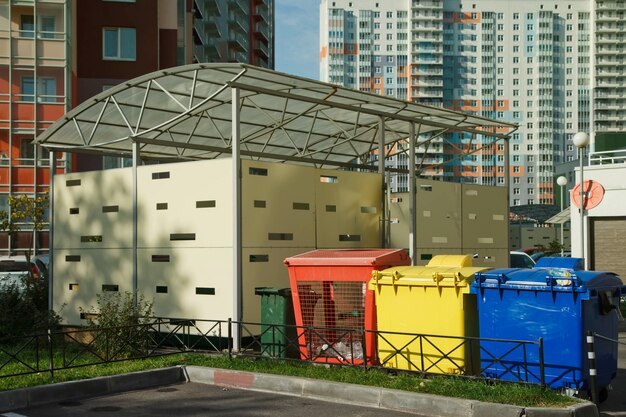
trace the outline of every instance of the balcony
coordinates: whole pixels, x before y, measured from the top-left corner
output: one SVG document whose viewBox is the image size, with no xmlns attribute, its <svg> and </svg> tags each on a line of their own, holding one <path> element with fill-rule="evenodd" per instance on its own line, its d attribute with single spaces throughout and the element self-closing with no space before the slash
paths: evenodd
<svg viewBox="0 0 626 417">
<path fill-rule="evenodd" d="M 205 2 L 205 6 L 207 10 L 209 17 L 218 17 L 223 15 L 221 8 L 220 2 L 217 0 L 206 0 Z"/>
<path fill-rule="evenodd" d="M 257 8 L 255 14 L 254 13 L 255 18 L 258 18 L 258 20 L 263 20 L 268 23 L 270 23 L 270 19 L 268 10 L 266 9 L 268 8 Z"/>
<path fill-rule="evenodd" d="M 239 33 L 234 33 L 234 37 L 233 35 L 229 40 L 229 43 L 233 49 L 240 51 L 248 51 L 249 49 L 249 41 L 248 37 L 243 35 Z"/>
<path fill-rule="evenodd" d="M 257 53 L 266 58 L 270 57 L 269 49 L 267 45 L 260 41 L 256 41 L 254 49 Z"/>
<path fill-rule="evenodd" d="M 203 16 L 202 5 L 201 7 L 198 3 L 198 0 L 194 0 L 193 5 L 193 14 L 195 19 L 204 20 L 204 14 Z"/>
<path fill-rule="evenodd" d="M 242 16 L 248 16 L 249 12 L 249 2 L 246 0 L 232 0 L 229 4 L 229 10 L 233 12 L 234 14 Z"/>
<path fill-rule="evenodd" d="M 245 26 L 244 25 L 241 19 L 237 17 L 231 17 L 228 21 L 229 28 L 235 32 L 246 34 L 249 32 L 249 28 Z"/>
</svg>

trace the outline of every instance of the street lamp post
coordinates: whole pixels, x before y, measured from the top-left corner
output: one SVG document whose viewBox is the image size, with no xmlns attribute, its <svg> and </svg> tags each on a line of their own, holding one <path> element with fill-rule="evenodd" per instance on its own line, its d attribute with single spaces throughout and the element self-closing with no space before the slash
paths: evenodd
<svg viewBox="0 0 626 417">
<path fill-rule="evenodd" d="M 584 191 L 583 158 L 585 148 L 589 143 L 589 135 L 584 132 L 579 132 L 574 135 L 573 140 L 574 145 L 578 148 L 578 153 L 580 165 L 580 202 L 579 206 L 580 218 L 580 235 L 581 257 L 586 260 L 585 253 L 584 226 L 584 199 L 585 195 Z"/>
<path fill-rule="evenodd" d="M 559 176 L 557 179 L 557 183 L 560 187 L 561 213 L 564 209 L 564 188 L 566 184 L 567 186 L 568 181 L 566 177 L 564 176 Z M 560 235 L 561 253 L 561 257 L 565 256 L 564 255 L 564 221 L 560 226 Z"/>
</svg>

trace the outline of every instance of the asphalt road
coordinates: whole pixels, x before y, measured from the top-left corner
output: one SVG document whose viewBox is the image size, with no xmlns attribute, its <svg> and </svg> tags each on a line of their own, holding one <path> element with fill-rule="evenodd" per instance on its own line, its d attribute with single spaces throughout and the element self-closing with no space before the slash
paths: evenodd
<svg viewBox="0 0 626 417">
<path fill-rule="evenodd" d="M 344 416 L 349 417 L 373 417 L 383 415 L 387 417 L 399 417 L 416 416 L 414 414 L 314 400 L 306 398 L 248 391 L 195 383 L 188 383 L 147 390 L 129 392 L 123 394 L 89 399 L 77 402 L 67 402 L 26 409 L 0 415 L 10 417 L 71 417 L 75 416 L 112 417 L 131 417 L 140 416 L 163 417 L 237 417 L 260 416 L 283 417 L 291 416 L 308 417 Z"/>
</svg>

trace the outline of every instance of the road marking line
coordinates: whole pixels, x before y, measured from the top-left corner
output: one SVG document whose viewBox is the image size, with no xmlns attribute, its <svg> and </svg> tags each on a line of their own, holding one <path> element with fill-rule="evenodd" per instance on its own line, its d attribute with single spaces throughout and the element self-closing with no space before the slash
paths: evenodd
<svg viewBox="0 0 626 417">
<path fill-rule="evenodd" d="M 9 412 L 10 413 L 0 414 L 0 417 L 28 417 L 26 416 L 21 414 Z"/>
</svg>

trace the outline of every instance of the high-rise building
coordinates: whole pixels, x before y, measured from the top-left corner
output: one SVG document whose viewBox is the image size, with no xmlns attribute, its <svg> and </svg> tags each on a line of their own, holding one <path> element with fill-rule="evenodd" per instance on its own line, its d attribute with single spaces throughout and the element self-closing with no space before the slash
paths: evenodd
<svg viewBox="0 0 626 417">
<path fill-rule="evenodd" d="M 273 68 L 274 44 L 274 0 L 0 0 L 0 210 L 8 210 L 8 196 L 14 194 L 41 195 L 49 190 L 49 152 L 33 145 L 34 138 L 74 106 L 111 87 L 138 76 L 161 69 L 194 62 L 242 62 Z M 125 164 L 128 160 L 116 156 L 102 157 L 62 154 L 57 162 L 56 173 L 117 167 Z M 20 253 L 26 248 L 47 249 L 47 232 L 39 233 L 32 246 L 26 224 L 23 231 L 9 240 L 5 233 L 0 233 L 0 253 Z"/>
<path fill-rule="evenodd" d="M 193 40 L 194 44 L 193 57 L 194 62 L 232 62 L 249 63 L 257 66 L 274 69 L 274 0 L 193 0 Z"/>
<path fill-rule="evenodd" d="M 527 2 L 480 0 L 470 2 L 431 0 L 381 0 L 375 1 L 321 0 L 321 74 L 324 81 L 350 86 L 374 93 L 393 96 L 518 123 L 520 129 L 512 134 L 510 142 L 511 205 L 538 204 L 554 204 L 554 165 L 578 158 L 572 138 L 577 131 L 589 132 L 593 138 L 597 133 L 623 131 L 626 118 L 626 79 L 620 73 L 620 67 L 626 60 L 626 50 L 622 49 L 624 1 L 531 1 Z M 505 184 L 504 145 L 484 142 L 482 138 L 450 133 L 437 152 L 428 154 L 425 163 L 441 167 L 425 173 L 449 180 L 486 184 Z M 402 190 L 402 180 L 393 185 Z"/>
<path fill-rule="evenodd" d="M 0 0 L 0 210 L 8 210 L 8 195 L 26 194 L 32 196 L 40 196 L 49 189 L 49 154 L 44 150 L 33 146 L 33 139 L 60 117 L 71 107 L 72 61 L 72 51 L 69 46 L 67 35 L 71 13 L 69 3 L 62 0 L 28 1 Z M 10 237 L 5 233 L 0 233 L 0 252 L 6 254 L 31 245 L 30 238 L 31 234 L 24 231 Z M 36 247 L 47 247 L 47 234 L 41 234 L 31 243 Z M 68 169 L 68 161 L 65 156 L 57 162 L 56 172 L 63 173 Z"/>
</svg>

